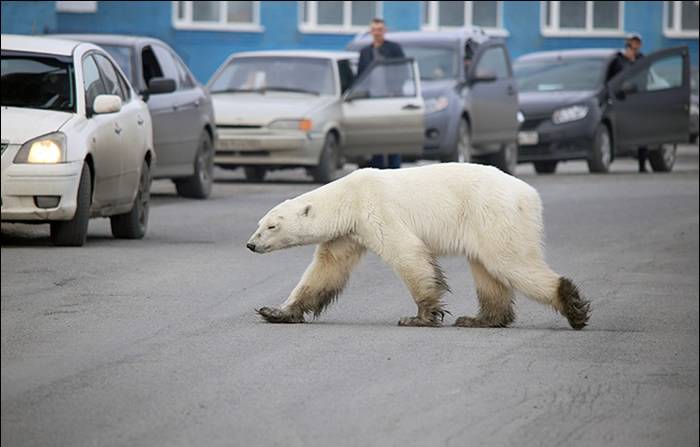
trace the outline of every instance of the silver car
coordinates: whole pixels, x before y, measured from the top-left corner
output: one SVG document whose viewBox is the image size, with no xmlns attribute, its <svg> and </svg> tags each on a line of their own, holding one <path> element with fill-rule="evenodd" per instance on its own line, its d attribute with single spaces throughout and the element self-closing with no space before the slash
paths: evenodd
<svg viewBox="0 0 700 447">
<path fill-rule="evenodd" d="M 213 100 L 218 137 L 214 164 L 226 168 L 244 167 L 248 180 L 261 182 L 269 169 L 305 167 L 315 181 L 324 183 L 333 180 L 346 161 L 362 163 L 376 153 L 391 153 L 417 156 L 422 152 L 424 128 L 422 99 L 417 65 L 410 59 L 386 60 L 372 66 L 356 79 L 353 68 L 358 53 L 314 51 L 265 51 L 233 54 L 215 73 L 207 84 Z"/>
</svg>

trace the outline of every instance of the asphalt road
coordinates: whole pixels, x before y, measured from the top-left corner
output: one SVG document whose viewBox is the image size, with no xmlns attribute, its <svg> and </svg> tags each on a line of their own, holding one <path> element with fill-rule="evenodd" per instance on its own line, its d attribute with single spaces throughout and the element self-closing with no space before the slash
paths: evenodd
<svg viewBox="0 0 700 447">
<path fill-rule="evenodd" d="M 471 278 L 463 259 L 445 259 L 442 263 L 453 291 L 446 299 L 451 315 L 443 328 L 406 328 L 395 325 L 401 316 L 414 315 L 415 307 L 404 286 L 376 256 L 367 256 L 354 274 L 343 297 L 316 321 L 305 325 L 272 325 L 261 322 L 252 309 L 282 303 L 311 259 L 312 246 L 263 255 L 250 254 L 243 245 L 260 217 L 276 203 L 315 187 L 299 171 L 276 173 L 268 184 L 245 184 L 240 173 L 221 171 L 211 201 L 179 200 L 170 182 L 155 182 L 148 237 L 141 241 L 113 240 L 106 219 L 92 221 L 87 246 L 76 249 L 50 247 L 47 226 L 2 225 L 1 339 L 1 446 L 45 445 L 58 446 L 117 445 L 144 446 L 212 445 L 263 446 L 479 445 L 698 446 L 698 268 L 698 147 L 686 146 L 672 174 L 637 174 L 635 161 L 616 161 L 611 175 L 588 175 L 584 163 L 568 163 L 554 176 L 535 176 L 530 165 L 519 168 L 520 176 L 540 191 L 545 207 L 547 258 L 555 270 L 574 279 L 594 306 L 589 328 L 573 332 L 561 316 L 519 295 L 514 325 L 507 329 L 463 329 L 449 326 L 456 316 L 475 313 L 477 306 Z"/>
</svg>

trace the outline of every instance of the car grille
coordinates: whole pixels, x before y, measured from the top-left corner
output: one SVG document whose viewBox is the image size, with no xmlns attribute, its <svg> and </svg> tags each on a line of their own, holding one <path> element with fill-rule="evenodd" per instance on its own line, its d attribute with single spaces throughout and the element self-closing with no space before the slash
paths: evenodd
<svg viewBox="0 0 700 447">
<path fill-rule="evenodd" d="M 549 117 L 543 117 L 539 118 L 526 118 L 524 122 L 521 125 L 520 129 L 523 130 L 536 130 L 541 124 L 549 119 Z"/>
<path fill-rule="evenodd" d="M 217 129 L 258 129 L 262 127 L 261 125 L 217 125 Z"/>
</svg>

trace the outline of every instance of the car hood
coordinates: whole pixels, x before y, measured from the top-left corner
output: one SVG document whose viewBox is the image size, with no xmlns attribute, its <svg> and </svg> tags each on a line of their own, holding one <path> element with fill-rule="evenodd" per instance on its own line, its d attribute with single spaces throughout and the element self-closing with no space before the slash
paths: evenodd
<svg viewBox="0 0 700 447">
<path fill-rule="evenodd" d="M 304 118 L 317 109 L 338 100 L 336 97 L 322 96 L 301 95 L 296 93 L 268 92 L 264 94 L 254 93 L 219 93 L 211 94 L 217 125 L 259 125 L 264 126 L 277 119 L 291 119 Z"/>
<path fill-rule="evenodd" d="M 519 99 L 520 109 L 526 117 L 549 114 L 558 108 L 577 103 L 584 102 L 595 95 L 595 91 L 558 91 L 556 92 L 519 92 Z"/>
<path fill-rule="evenodd" d="M 1 137 L 3 141 L 7 140 L 11 144 L 22 144 L 36 137 L 60 130 L 63 125 L 75 115 L 73 113 L 57 111 L 3 106 L 0 113 L 1 131 Z"/>
<path fill-rule="evenodd" d="M 449 79 L 445 80 L 421 80 L 421 86 L 422 94 L 424 98 L 434 98 L 439 96 L 450 90 L 453 90 L 457 83 L 457 81 L 453 79 Z"/>
</svg>

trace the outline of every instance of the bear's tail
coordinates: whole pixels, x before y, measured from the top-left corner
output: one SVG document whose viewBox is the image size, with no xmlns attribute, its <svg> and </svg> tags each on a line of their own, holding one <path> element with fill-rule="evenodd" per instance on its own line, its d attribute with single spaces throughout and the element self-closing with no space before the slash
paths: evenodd
<svg viewBox="0 0 700 447">
<path fill-rule="evenodd" d="M 590 315 L 590 302 L 581 296 L 577 287 L 570 279 L 563 276 L 559 278 L 558 295 L 559 301 L 561 305 L 561 312 L 567 319 L 572 328 L 576 330 L 582 329 L 587 325 Z"/>
</svg>

